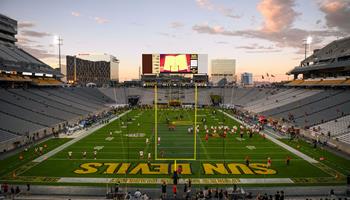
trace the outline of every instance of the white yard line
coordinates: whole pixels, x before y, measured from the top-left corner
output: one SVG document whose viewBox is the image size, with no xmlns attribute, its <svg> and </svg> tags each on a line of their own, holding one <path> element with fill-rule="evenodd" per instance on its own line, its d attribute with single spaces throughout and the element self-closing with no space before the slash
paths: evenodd
<svg viewBox="0 0 350 200">
<path fill-rule="evenodd" d="M 75 138 L 54 149 L 47 153 L 33 160 L 33 162 L 37 162 L 39 163 L 51 157 L 57 153 L 61 151 L 71 145 L 88 136 L 97 130 L 109 124 L 109 123 L 107 124 L 101 124 L 94 127 L 90 129 L 84 134 L 82 134 Z M 131 111 L 132 110 L 129 110 L 125 112 L 110 120 L 110 124 L 113 121 L 118 119 L 124 115 Z"/>
<path fill-rule="evenodd" d="M 268 130 L 263 130 L 266 132 L 274 136 L 275 138 L 282 139 L 282 137 L 277 134 L 274 133 Z"/>
<path fill-rule="evenodd" d="M 303 159 L 308 162 L 312 164 L 319 163 L 318 161 L 297 150 L 278 140 L 266 134 L 265 133 L 266 138 L 270 140 L 276 144 L 287 150 Z M 246 126 L 248 126 L 248 124 L 225 112 L 221 110 L 218 110 L 223 113 L 225 113 L 224 114 L 232 119 L 233 119 Z"/>
</svg>

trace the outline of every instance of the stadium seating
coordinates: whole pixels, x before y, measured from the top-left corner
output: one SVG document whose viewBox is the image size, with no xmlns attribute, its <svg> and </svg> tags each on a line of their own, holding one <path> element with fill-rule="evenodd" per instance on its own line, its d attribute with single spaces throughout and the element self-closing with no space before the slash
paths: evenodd
<svg viewBox="0 0 350 200">
<path fill-rule="evenodd" d="M 0 131 L 0 143 L 8 141 L 19 137 L 18 135 L 14 134 L 1 130 Z"/>
<path fill-rule="evenodd" d="M 349 91 L 345 90 L 327 90 L 297 101 L 265 111 L 260 114 L 267 116 L 271 116 L 278 119 L 282 118 L 287 119 L 292 115 L 294 119 L 292 122 L 301 127 L 307 126 L 311 126 L 341 117 L 344 114 L 350 114 L 350 95 Z"/>
<path fill-rule="evenodd" d="M 0 80 L 3 81 L 15 81 L 26 82 L 30 82 L 33 80 L 28 77 L 24 76 L 19 76 L 8 74 L 9 75 L 1 74 L 0 75 Z"/>
<path fill-rule="evenodd" d="M 340 135 L 336 137 L 338 140 L 350 145 L 350 132 L 348 132 L 348 133 Z"/>
<path fill-rule="evenodd" d="M 324 133 L 322 134 L 327 135 L 328 131 L 331 135 L 332 136 L 337 136 L 346 133 L 350 132 L 350 115 L 349 115 L 342 117 L 335 120 L 328 121 L 328 122 L 311 127 L 310 129 L 314 129 L 321 130 L 318 132 Z"/>
<path fill-rule="evenodd" d="M 304 82 L 304 80 L 296 79 L 286 84 L 286 86 L 296 86 Z"/>
<path fill-rule="evenodd" d="M 114 100 L 116 104 L 127 104 L 127 99 L 126 88 L 99 88 L 98 90 L 103 94 L 111 99 L 113 99 Z M 147 95 L 145 91 L 143 94 L 146 95 Z M 151 98 L 147 98 L 145 99 L 149 99 Z"/>
<path fill-rule="evenodd" d="M 41 129 L 45 128 L 44 126 L 34 122 L 30 120 L 27 120 L 23 118 L 20 118 L 16 116 L 5 114 L 7 113 L 0 112 L 0 120 L 2 124 L 1 127 L 3 129 L 10 130 L 13 132 L 23 135 L 30 132 L 34 132 Z"/>
<path fill-rule="evenodd" d="M 259 100 L 254 105 L 254 102 L 245 108 L 247 110 L 251 112 L 258 113 L 278 107 L 289 104 L 296 101 L 303 99 L 321 92 L 321 90 L 316 90 L 296 89 L 290 89 L 290 90 L 279 93 L 268 98 L 263 101 Z"/>
<path fill-rule="evenodd" d="M 46 79 L 40 78 L 34 78 L 32 79 L 32 83 L 33 85 L 42 86 L 58 86 L 63 84 L 59 81 L 55 79 L 51 78 Z"/>
<path fill-rule="evenodd" d="M 1 139 L 2 142 L 12 139 L 14 135 L 24 135 L 52 127 L 63 122 L 81 118 L 82 117 L 102 110 L 107 108 L 105 104 L 113 103 L 113 101 L 94 88 L 44 88 L 40 89 L 0 89 L 0 103 Z M 6 132 L 7 134 L 2 134 L 2 132 Z"/>
</svg>

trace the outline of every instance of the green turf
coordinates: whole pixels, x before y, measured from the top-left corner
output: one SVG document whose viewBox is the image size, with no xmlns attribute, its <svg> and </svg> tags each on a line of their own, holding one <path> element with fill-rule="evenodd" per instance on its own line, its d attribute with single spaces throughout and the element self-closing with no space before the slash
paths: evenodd
<svg viewBox="0 0 350 200">
<path fill-rule="evenodd" d="M 219 112 L 213 113 L 213 109 L 198 109 L 197 122 L 200 127 L 195 147 L 194 134 L 188 133 L 188 129 L 194 122 L 194 109 L 158 109 L 157 135 L 161 137 L 161 141 L 158 146 L 154 132 L 155 128 L 154 119 L 154 109 L 135 109 L 119 119 L 112 122 L 42 162 L 38 163 L 28 162 L 39 156 L 33 154 L 33 147 L 26 152 L 22 152 L 24 159 L 19 161 L 19 153 L 5 160 L 0 161 L 0 176 L 8 175 L 15 169 L 19 169 L 15 181 L 24 182 L 32 179 L 32 183 L 61 184 L 55 182 L 62 177 L 74 177 L 143 178 L 170 178 L 172 171 L 171 165 L 175 162 L 171 159 L 177 159 L 178 164 L 189 163 L 191 174 L 182 174 L 181 178 L 290 178 L 298 185 L 344 184 L 344 178 L 339 181 L 334 181 L 334 169 L 345 175 L 349 173 L 349 161 L 333 154 L 323 149 L 314 149 L 304 141 L 295 141 L 281 140 L 285 143 L 318 160 L 321 156 L 327 159 L 320 162 L 326 166 L 313 165 L 259 135 L 255 135 L 251 139 L 244 133 L 244 140 L 239 140 L 239 135 L 228 134 L 226 138 L 218 137 L 210 137 L 208 143 L 205 139 L 202 120 L 204 117 L 208 127 L 222 125 L 239 127 L 239 123 Z M 272 160 L 271 169 L 277 172 L 274 174 L 259 174 L 250 167 L 254 173 L 246 175 L 240 167 L 235 175 L 229 167 L 233 163 L 244 164 L 247 156 L 251 158 L 251 163 L 258 163 L 265 164 L 269 156 Z M 160 163 L 169 164 L 164 174 L 155 174 L 141 173 L 131 174 L 134 168 L 148 162 L 147 154 L 151 152 L 150 169 L 151 173 L 159 171 Z M 224 165 L 226 173 L 222 174 L 216 171 L 212 174 L 205 174 L 204 164 Z M 84 171 L 83 163 L 96 163 L 101 166 L 96 167 L 96 172 L 84 174 L 78 174 L 76 170 Z M 48 146 L 45 153 L 70 139 L 52 139 L 45 142 Z M 122 168 L 120 163 L 130 164 L 126 174 L 117 172 Z M 175 130 L 169 132 L 167 120 L 176 125 Z M 157 147 L 158 158 L 164 158 L 170 160 L 154 160 Z M 285 160 L 289 155 L 292 163 L 287 167 Z M 69 150 L 73 152 L 72 160 L 68 158 Z M 97 148 L 97 159 L 94 159 L 93 152 Z M 83 159 L 82 152 L 87 151 L 87 158 Z M 139 152 L 144 151 L 144 158 L 140 158 Z M 196 160 L 192 161 L 179 159 L 192 159 L 196 155 Z M 94 184 L 81 182 L 81 186 Z M 151 143 L 146 144 L 146 137 Z M 77 185 L 72 183 L 66 185 Z"/>
<path fill-rule="evenodd" d="M 299 139 L 294 140 L 290 140 L 284 139 L 285 140 L 280 140 L 306 154 L 315 159 L 320 161 L 320 162 L 325 164 L 330 167 L 337 170 L 345 175 L 350 175 L 350 160 L 348 160 L 332 153 L 323 148 L 322 145 L 318 145 L 315 149 L 312 144 L 306 142 L 306 141 Z M 324 160 L 320 160 L 323 156 Z"/>
<path fill-rule="evenodd" d="M 147 162 L 147 158 L 139 159 L 139 151 L 144 151 L 146 158 L 149 151 L 154 158 L 155 146 L 155 139 L 153 134 L 154 126 L 154 110 L 133 110 L 125 116 L 96 131 L 96 132 L 67 148 L 50 158 L 26 171 L 23 176 L 69 177 L 170 177 L 170 173 L 161 175 L 139 174 L 132 175 L 104 174 L 106 166 L 99 167 L 97 173 L 85 174 L 75 174 L 74 170 L 79 169 L 81 164 L 90 162 L 109 163 L 130 163 L 134 166 L 142 162 Z M 201 131 L 198 133 L 197 142 L 197 161 L 184 161 L 178 160 L 177 163 L 191 163 L 192 175 L 183 175 L 183 177 L 202 178 L 278 178 L 282 177 L 286 178 L 305 177 L 329 177 L 330 175 L 280 147 L 272 142 L 257 135 L 250 139 L 244 134 L 244 141 L 238 141 L 238 135 L 228 135 L 227 138 L 210 138 L 207 143 L 204 138 L 203 125 L 199 123 Z M 175 131 L 168 132 L 164 124 L 166 117 L 170 118 L 175 121 L 178 116 L 182 114 L 185 121 L 193 121 L 194 117 L 194 110 L 159 110 L 159 122 L 161 139 L 160 149 L 164 148 L 164 157 L 168 158 L 177 157 L 184 157 L 189 158 L 193 156 L 193 135 L 187 133 L 188 125 L 177 126 Z M 246 174 L 220 174 L 208 175 L 204 174 L 202 164 L 205 163 L 243 163 L 246 156 L 250 157 L 252 163 L 266 163 L 267 157 L 271 157 L 273 163 L 271 168 L 278 172 L 272 175 Z M 218 125 L 222 123 L 230 126 L 235 125 L 239 126 L 238 122 L 226 117 L 218 111 L 214 116 L 211 109 L 198 110 L 198 123 L 204 116 L 207 120 L 207 126 Z M 103 146 L 103 149 L 99 150 L 96 161 L 92 153 L 97 146 Z M 286 167 L 285 160 L 288 155 L 292 158 L 291 164 Z M 157 161 L 151 160 L 151 163 L 174 163 L 171 161 Z M 145 137 L 128 137 L 136 133 L 141 134 L 145 134 Z M 68 159 L 68 151 L 73 151 L 73 160 Z M 82 155 L 83 150 L 88 152 L 87 158 L 83 160 Z M 111 130 L 113 132 L 112 136 L 113 140 L 106 140 L 110 135 Z M 145 141 L 147 136 L 150 140 L 150 144 L 146 145 Z M 121 127 L 122 120 L 127 125 L 127 127 Z M 248 149 L 247 146 L 255 146 L 253 150 Z M 131 120 L 129 125 L 126 120 Z M 140 127 L 136 126 L 140 122 Z"/>
<path fill-rule="evenodd" d="M 36 147 L 47 145 L 47 148 L 44 148 L 43 154 L 55 148 L 70 140 L 71 139 L 63 138 L 53 138 L 46 141 L 39 143 L 28 148 L 28 151 L 23 151 L 19 153 L 17 153 L 3 160 L 0 160 L 0 167 L 1 165 L 0 172 L 0 177 L 1 177 L 21 166 L 40 156 L 40 154 L 35 154 L 34 151 Z M 19 158 L 22 154 L 23 158 L 21 161 Z"/>
</svg>

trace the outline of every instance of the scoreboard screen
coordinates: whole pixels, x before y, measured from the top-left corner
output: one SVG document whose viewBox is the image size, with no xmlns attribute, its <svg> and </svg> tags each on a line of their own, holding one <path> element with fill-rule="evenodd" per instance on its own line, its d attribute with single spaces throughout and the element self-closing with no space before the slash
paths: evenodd
<svg viewBox="0 0 350 200">
<path fill-rule="evenodd" d="M 198 73 L 198 54 L 143 54 L 142 57 L 142 64 L 143 74 L 150 73 L 156 74 L 165 73 L 173 73 L 190 74 L 190 73 L 194 74 Z"/>
</svg>

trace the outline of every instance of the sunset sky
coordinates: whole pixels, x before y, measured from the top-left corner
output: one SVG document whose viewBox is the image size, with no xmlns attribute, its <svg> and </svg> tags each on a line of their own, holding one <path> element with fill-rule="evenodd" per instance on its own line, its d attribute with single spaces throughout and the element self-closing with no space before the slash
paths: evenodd
<svg viewBox="0 0 350 200">
<path fill-rule="evenodd" d="M 244 72 L 252 72 L 257 78 L 267 73 L 274 74 L 280 78 L 285 78 L 284 74 L 299 63 L 304 56 L 303 40 L 310 35 L 314 39 L 310 49 L 321 47 L 333 40 L 350 35 L 350 0 L 202 0 L 178 0 L 174 1 L 162 0 L 68 0 L 53 1 L 43 0 L 0 0 L 0 13 L 12 18 L 18 21 L 18 45 L 54 68 L 58 66 L 58 48 L 53 43 L 54 34 L 63 37 L 62 55 L 71 55 L 82 53 L 108 53 L 117 57 L 120 61 L 120 80 L 137 78 L 142 53 L 201 53 L 208 54 L 209 60 L 220 58 L 235 58 L 237 65 L 237 74 Z"/>
</svg>

